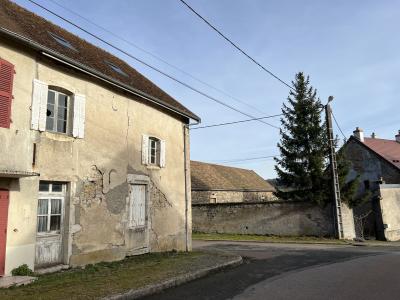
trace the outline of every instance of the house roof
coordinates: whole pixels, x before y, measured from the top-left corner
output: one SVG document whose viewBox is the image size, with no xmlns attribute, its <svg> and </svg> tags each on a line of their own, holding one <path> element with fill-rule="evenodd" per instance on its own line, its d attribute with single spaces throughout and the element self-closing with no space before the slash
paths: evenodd
<svg viewBox="0 0 400 300">
<path fill-rule="evenodd" d="M 359 141 L 358 139 L 353 136 L 350 138 L 358 142 L 371 150 L 387 161 L 398 169 L 400 169 L 400 143 L 394 140 L 390 140 L 377 138 L 364 138 L 364 142 Z"/>
<path fill-rule="evenodd" d="M 73 34 L 35 14 L 7 0 L 0 0 L 0 32 L 8 38 L 12 38 L 25 44 L 25 46 L 44 52 L 53 56 L 60 60 L 66 61 L 79 67 L 84 70 L 89 70 L 91 75 L 108 81 L 120 88 L 130 91 L 148 100 L 174 112 L 189 118 L 200 121 L 200 118 L 146 78 L 132 67 L 122 60 L 100 48 L 95 46 Z"/>
<path fill-rule="evenodd" d="M 225 166 L 195 161 L 191 161 L 191 172 L 192 190 L 215 190 L 238 191 L 275 191 L 274 187 L 252 170 L 245 169 Z"/>
</svg>

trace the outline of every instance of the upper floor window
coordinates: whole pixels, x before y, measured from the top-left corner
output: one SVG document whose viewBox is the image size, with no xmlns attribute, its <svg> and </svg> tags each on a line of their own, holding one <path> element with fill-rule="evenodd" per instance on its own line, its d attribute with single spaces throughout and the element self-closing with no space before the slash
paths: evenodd
<svg viewBox="0 0 400 300">
<path fill-rule="evenodd" d="M 165 167 L 166 154 L 166 150 L 165 141 L 158 138 L 149 136 L 147 135 L 143 135 L 142 140 L 142 163 L 146 165 Z"/>
<path fill-rule="evenodd" d="M 33 83 L 33 94 L 31 110 L 32 111 L 31 122 L 31 129 L 42 131 L 49 131 L 59 133 L 68 134 L 78 138 L 84 138 L 85 122 L 85 111 L 86 99 L 85 95 L 79 94 L 74 94 L 60 87 L 53 86 L 49 86 L 44 82 L 35 79 Z"/>
<path fill-rule="evenodd" d="M 150 137 L 149 140 L 149 164 L 152 165 L 159 165 L 160 161 L 160 140 L 156 138 L 152 137 Z"/>
<path fill-rule="evenodd" d="M 69 133 L 68 127 L 69 123 L 70 107 L 70 103 L 71 101 L 69 96 L 64 93 L 49 89 L 48 92 L 47 106 L 46 119 L 46 130 L 62 133 Z"/>
<path fill-rule="evenodd" d="M 14 65 L 7 61 L 0 58 L 0 127 L 10 128 L 11 118 L 11 108 L 12 100 L 13 96 L 12 95 L 14 75 Z"/>
</svg>

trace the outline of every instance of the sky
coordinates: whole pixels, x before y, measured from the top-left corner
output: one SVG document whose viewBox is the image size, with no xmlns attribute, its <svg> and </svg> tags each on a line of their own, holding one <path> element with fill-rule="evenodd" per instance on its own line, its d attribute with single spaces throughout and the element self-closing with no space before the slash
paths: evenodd
<svg viewBox="0 0 400 300">
<path fill-rule="evenodd" d="M 366 136 L 374 132 L 381 138 L 393 139 L 400 128 L 399 115 L 400 75 L 399 1 L 347 1 L 343 0 L 331 1 L 309 0 L 298 1 L 232 0 L 185 0 L 197 11 L 263 65 L 287 82 L 293 80 L 295 73 L 301 71 L 310 76 L 311 85 L 316 88 L 321 101 L 325 104 L 329 95 L 335 96 L 332 107 L 338 123 L 347 137 L 351 135 L 356 126 L 363 128 Z M 79 0 L 34 0 L 60 14 L 119 47 L 206 93 L 246 113 L 258 117 L 279 114 L 290 90 L 246 58 L 213 31 L 178 0 Z M 279 130 L 257 121 L 245 123 L 191 131 L 191 159 L 251 169 L 265 178 L 275 178 L 274 163 L 272 158 L 240 161 L 258 157 L 278 155 Z M 33 5 L 28 0 L 13 0 L 18 4 L 120 57 L 200 117 L 203 125 L 235 121 L 249 118 L 208 99 L 147 68 Z M 241 101 L 237 102 L 224 94 L 206 86 L 87 22 L 83 19 L 54 4 L 60 4 L 159 57 Z M 280 125 L 279 117 L 267 120 L 276 126 Z M 334 127 L 335 133 L 339 134 L 338 128 Z"/>
</svg>

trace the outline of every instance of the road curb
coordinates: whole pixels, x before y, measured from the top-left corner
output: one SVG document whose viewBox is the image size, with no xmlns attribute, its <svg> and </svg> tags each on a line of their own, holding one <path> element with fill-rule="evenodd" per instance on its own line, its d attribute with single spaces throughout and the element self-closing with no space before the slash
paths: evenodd
<svg viewBox="0 0 400 300">
<path fill-rule="evenodd" d="M 143 288 L 129 290 L 125 292 L 109 296 L 102 298 L 104 300 L 113 300 L 132 299 L 136 299 L 154 294 L 166 289 L 177 286 L 190 281 L 197 279 L 226 268 L 231 267 L 237 266 L 243 263 L 243 260 L 241 256 L 235 256 L 232 260 L 223 263 L 217 264 L 211 267 L 205 268 L 183 275 L 170 279 L 164 281 L 159 283 L 146 286 Z"/>
<path fill-rule="evenodd" d="M 316 245 L 332 245 L 345 246 L 354 245 L 350 242 L 342 242 L 344 243 L 336 242 L 324 242 L 320 241 L 316 242 L 298 241 L 300 242 L 294 241 L 270 241 L 250 240 L 240 240 L 220 239 L 194 239 L 194 241 L 199 241 L 220 242 L 244 242 L 248 243 L 249 242 L 256 243 L 260 243 L 281 244 L 294 244 L 311 245 L 315 244 Z"/>
</svg>

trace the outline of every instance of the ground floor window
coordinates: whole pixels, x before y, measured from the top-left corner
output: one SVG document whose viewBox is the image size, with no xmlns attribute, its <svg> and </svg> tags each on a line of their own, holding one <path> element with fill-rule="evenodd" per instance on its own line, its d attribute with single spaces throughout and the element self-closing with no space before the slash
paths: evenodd
<svg viewBox="0 0 400 300">
<path fill-rule="evenodd" d="M 62 223 L 63 209 L 66 189 L 66 185 L 63 183 L 55 182 L 51 182 L 41 181 L 39 187 L 39 194 L 37 216 L 37 233 L 52 233 L 59 234 L 61 229 Z"/>
</svg>

